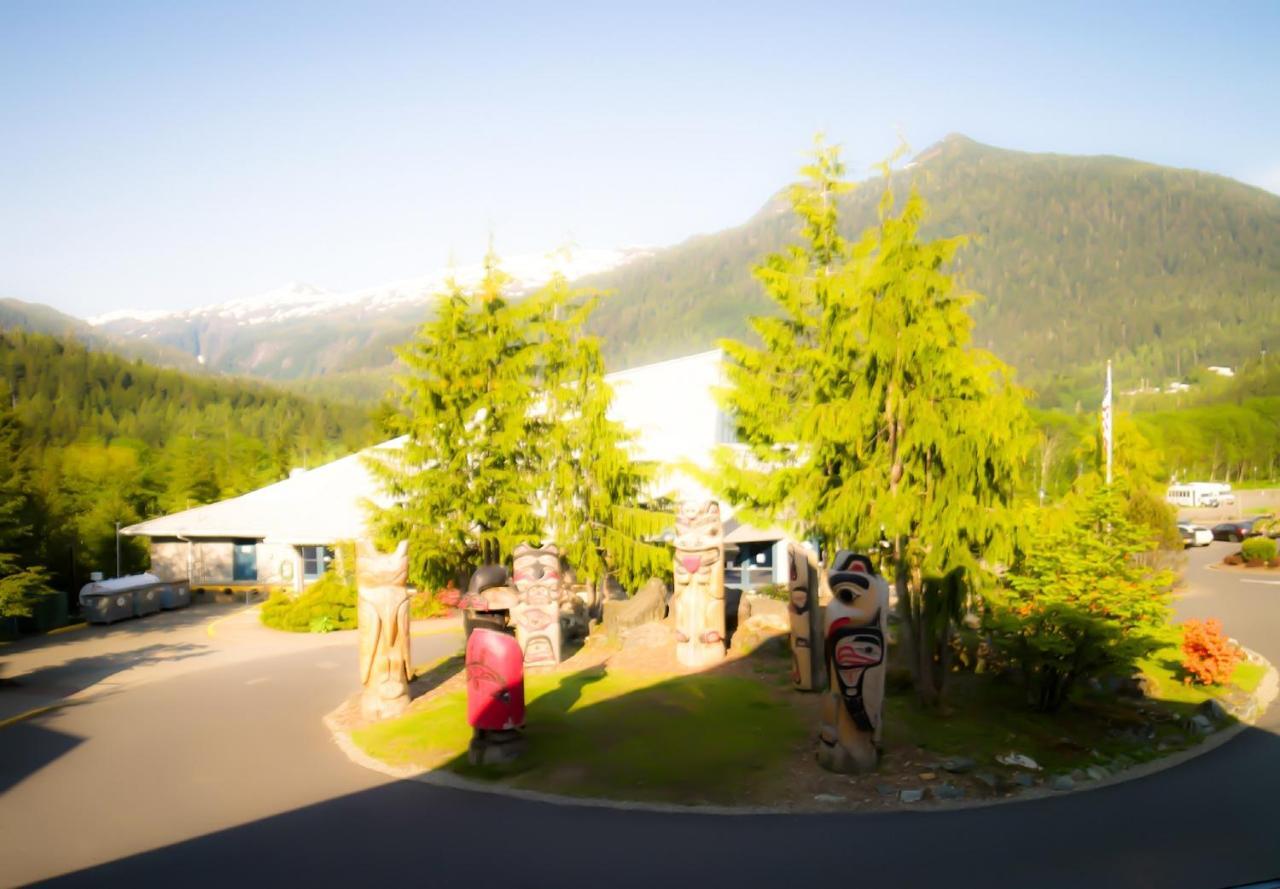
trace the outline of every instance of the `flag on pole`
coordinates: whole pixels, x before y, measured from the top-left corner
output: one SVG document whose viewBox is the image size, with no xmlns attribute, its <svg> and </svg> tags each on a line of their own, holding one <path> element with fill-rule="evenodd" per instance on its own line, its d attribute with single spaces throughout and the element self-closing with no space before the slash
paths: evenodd
<svg viewBox="0 0 1280 889">
<path fill-rule="evenodd" d="M 1106 471 L 1106 482 L 1109 486 L 1112 482 L 1113 419 L 1112 414 L 1112 375 L 1111 362 L 1107 361 L 1106 380 L 1101 409 L 1101 419 Z"/>
</svg>

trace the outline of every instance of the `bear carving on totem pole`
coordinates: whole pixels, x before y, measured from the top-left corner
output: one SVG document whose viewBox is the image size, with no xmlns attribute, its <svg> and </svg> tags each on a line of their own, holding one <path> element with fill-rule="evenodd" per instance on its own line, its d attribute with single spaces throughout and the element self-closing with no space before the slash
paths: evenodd
<svg viewBox="0 0 1280 889">
<path fill-rule="evenodd" d="M 889 588 L 885 580 L 876 574 L 868 557 L 841 550 L 836 556 L 828 572 L 828 583 L 833 597 L 826 607 L 823 625 L 825 657 L 830 679 L 830 689 L 822 704 L 817 758 L 820 765 L 828 770 L 844 773 L 866 772 L 876 768 L 881 737 L 886 665 Z"/>
<path fill-rule="evenodd" d="M 675 616 L 676 653 L 679 663 L 689 667 L 703 667 L 719 662 L 725 657 L 725 599 L 724 580 L 725 560 L 722 522 L 718 502 L 683 502 L 677 515 L 675 540 L 673 612 Z"/>
<path fill-rule="evenodd" d="M 358 595 L 358 619 L 360 676 L 363 687 L 361 706 L 363 716 L 371 721 L 403 713 L 409 702 L 409 680 L 412 669 L 410 650 L 410 604 L 406 587 L 408 570 L 408 542 L 402 540 L 391 554 L 380 553 L 371 540 L 360 540 L 357 545 L 356 571 Z"/>
</svg>

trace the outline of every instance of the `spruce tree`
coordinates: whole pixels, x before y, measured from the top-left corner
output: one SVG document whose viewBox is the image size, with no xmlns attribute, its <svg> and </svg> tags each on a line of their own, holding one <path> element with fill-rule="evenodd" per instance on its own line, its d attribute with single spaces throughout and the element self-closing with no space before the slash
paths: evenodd
<svg viewBox="0 0 1280 889">
<path fill-rule="evenodd" d="M 31 495 L 20 450 L 20 426 L 12 408 L 12 401 L 7 384 L 0 378 L 0 617 L 23 617 L 31 615 L 33 605 L 49 592 L 47 572 L 32 561 L 33 542 L 26 516 L 30 511 Z"/>
<path fill-rule="evenodd" d="M 878 205 L 879 222 L 853 243 L 839 235 L 836 196 L 848 190 L 838 149 L 819 143 L 813 162 L 802 170 L 808 182 L 792 187 L 790 200 L 802 226 L 804 243 L 768 257 L 754 272 L 780 314 L 751 320 L 761 345 L 724 342 L 729 361 L 724 406 L 735 418 L 746 455 L 726 449 L 719 456 L 719 486 L 724 497 L 760 519 L 781 524 L 799 538 L 817 538 L 825 555 L 845 547 L 879 552 L 882 568 L 895 585 L 917 691 L 924 702 L 937 702 L 946 672 L 950 637 L 968 589 L 986 579 L 985 565 L 1008 554 L 1013 530 L 1009 509 L 1022 459 L 1030 445 L 1022 396 L 996 358 L 969 346 L 971 294 L 960 293 L 946 270 L 963 239 L 922 240 L 918 237 L 925 204 L 913 188 L 899 211 L 888 177 Z"/>
<path fill-rule="evenodd" d="M 455 281 L 436 301 L 433 315 L 410 342 L 397 351 L 406 371 L 397 377 L 399 410 L 389 418 L 392 430 L 406 436 L 402 451 L 368 461 L 394 503 L 376 514 L 376 523 L 383 537 L 410 540 L 412 581 L 432 589 L 460 579 L 471 567 L 503 560 L 518 542 L 538 536 L 541 523 L 536 512 L 536 454 L 531 426 L 535 393 L 531 381 L 537 353 L 532 304 L 511 303 L 503 292 L 509 281 L 491 253 L 485 261 L 485 274 L 474 294 L 467 294 Z"/>
<path fill-rule="evenodd" d="M 650 467 L 632 461 L 628 448 L 631 436 L 620 423 L 607 417 L 613 393 L 605 380 L 605 368 L 598 338 L 581 333 L 598 297 L 572 291 L 563 276 L 557 275 L 535 298 L 543 332 L 539 376 L 539 484 L 546 507 L 546 536 L 555 542 L 580 581 L 598 584 L 612 573 L 626 589 L 635 589 L 650 576 L 662 576 L 670 571 L 670 549 L 652 541 L 672 524 L 672 515 L 641 506 L 645 484 L 651 476 Z"/>
</svg>

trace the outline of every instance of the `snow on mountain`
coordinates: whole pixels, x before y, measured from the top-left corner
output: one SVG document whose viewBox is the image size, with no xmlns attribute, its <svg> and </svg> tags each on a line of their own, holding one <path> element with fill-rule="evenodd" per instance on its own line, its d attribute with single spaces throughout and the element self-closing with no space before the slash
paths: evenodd
<svg viewBox="0 0 1280 889">
<path fill-rule="evenodd" d="M 188 310 L 173 311 L 137 310 L 118 310 L 86 319 L 92 325 L 99 326 L 132 322 L 144 324 L 168 319 L 191 320 L 218 318 L 244 325 L 271 323 L 325 314 L 342 307 L 374 313 L 409 304 L 426 302 L 431 296 L 441 291 L 451 278 L 464 287 L 473 286 L 483 277 L 484 263 L 472 263 L 378 286 L 344 293 L 333 292 L 304 282 L 294 282 L 261 294 Z M 504 258 L 501 267 L 513 280 L 510 286 L 514 293 L 526 292 L 546 283 L 558 271 L 571 280 L 616 268 L 652 252 L 645 248 L 576 248 L 549 254 L 527 254 Z"/>
</svg>

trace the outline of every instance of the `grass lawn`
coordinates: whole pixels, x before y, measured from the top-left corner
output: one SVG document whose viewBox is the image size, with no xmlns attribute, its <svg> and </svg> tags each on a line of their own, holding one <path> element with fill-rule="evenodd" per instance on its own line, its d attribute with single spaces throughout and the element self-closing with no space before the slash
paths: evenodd
<svg viewBox="0 0 1280 889">
<path fill-rule="evenodd" d="M 1081 693 L 1058 714 L 1037 713 L 1026 706 L 1023 689 L 1009 678 L 965 672 L 951 675 L 942 709 L 923 709 L 909 688 L 892 689 L 885 703 L 884 757 L 876 774 L 854 778 L 824 773 L 813 760 L 820 696 L 793 692 L 785 640 L 777 640 L 705 673 L 676 675 L 616 666 L 594 666 L 526 677 L 528 752 L 513 766 L 473 768 L 465 758 L 471 731 L 465 719 L 465 691 L 458 686 L 459 656 L 435 664 L 420 673 L 428 688 L 451 681 L 417 703 L 406 716 L 354 730 L 351 737 L 363 751 L 389 764 L 444 770 L 505 785 L 571 795 L 687 803 L 811 805 L 821 795 L 855 796 L 870 805 L 888 804 L 881 789 L 951 781 L 972 797 L 1006 792 L 1017 772 L 996 763 L 996 756 L 1012 751 L 1028 755 L 1044 768 L 1037 778 L 1103 765 L 1114 770 L 1198 744 L 1201 738 L 1184 726 L 1198 705 L 1211 696 L 1253 691 L 1265 673 L 1262 667 L 1240 663 L 1230 689 L 1212 689 L 1185 685 L 1178 674 L 1179 650 L 1173 645 L 1142 664 L 1157 698 L 1125 698 L 1113 694 Z M 934 774 L 943 758 L 963 756 L 975 760 L 973 775 Z M 1001 778 L 999 791 L 977 780 L 981 771 Z"/>
<path fill-rule="evenodd" d="M 526 678 L 528 752 L 518 763 L 507 767 L 473 767 L 464 755 L 472 733 L 465 719 L 465 691 L 447 691 L 404 717 L 356 730 L 352 738 L 365 752 L 391 764 L 441 768 L 472 777 L 499 779 L 512 786 L 545 789 L 565 794 L 712 803 L 733 801 L 744 778 L 773 769 L 813 730 L 799 710 L 775 693 L 776 683 L 763 684 L 744 677 L 709 673 L 673 677 L 640 674 L 596 667 L 575 673 L 531 675 Z"/>
</svg>

